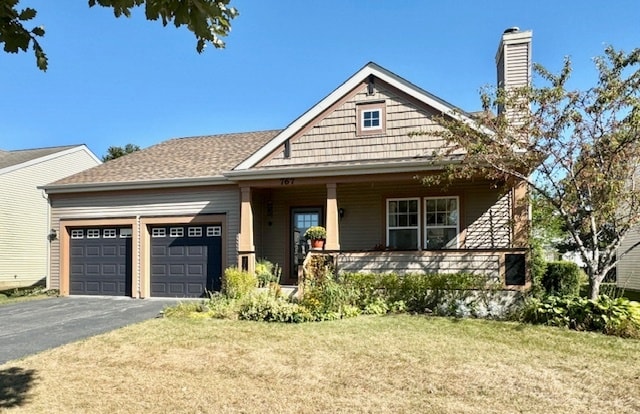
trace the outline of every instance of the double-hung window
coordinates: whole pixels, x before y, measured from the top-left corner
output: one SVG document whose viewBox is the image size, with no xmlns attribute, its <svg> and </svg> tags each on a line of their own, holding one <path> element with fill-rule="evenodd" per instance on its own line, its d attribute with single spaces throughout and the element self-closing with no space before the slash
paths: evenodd
<svg viewBox="0 0 640 414">
<path fill-rule="evenodd" d="M 398 250 L 414 250 L 418 249 L 419 233 L 420 224 L 419 215 L 419 198 L 405 198 L 401 199 L 387 199 L 387 247 Z"/>
<path fill-rule="evenodd" d="M 458 248 L 459 221 L 459 202 L 458 197 L 450 197 L 442 198 L 428 197 L 424 199 L 424 246 L 426 250 L 437 249 Z"/>
</svg>

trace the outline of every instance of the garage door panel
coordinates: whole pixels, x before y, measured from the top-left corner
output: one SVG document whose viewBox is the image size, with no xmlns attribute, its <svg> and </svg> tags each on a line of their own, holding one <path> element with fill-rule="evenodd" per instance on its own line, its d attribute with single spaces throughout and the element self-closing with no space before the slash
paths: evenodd
<svg viewBox="0 0 640 414">
<path fill-rule="evenodd" d="M 193 297 L 204 297 L 207 291 L 220 289 L 221 263 L 222 246 L 220 233 L 207 235 L 203 226 L 192 226 L 179 228 L 179 226 L 174 225 L 170 226 L 155 226 L 150 229 L 152 254 L 151 261 L 151 296 Z"/>
<path fill-rule="evenodd" d="M 126 237 L 112 237 L 118 228 L 111 227 L 107 228 L 90 227 L 92 228 L 71 229 L 70 250 L 70 294 L 97 295 L 130 295 L 132 291 L 131 239 Z M 104 237 L 105 233 L 109 237 Z"/>
</svg>

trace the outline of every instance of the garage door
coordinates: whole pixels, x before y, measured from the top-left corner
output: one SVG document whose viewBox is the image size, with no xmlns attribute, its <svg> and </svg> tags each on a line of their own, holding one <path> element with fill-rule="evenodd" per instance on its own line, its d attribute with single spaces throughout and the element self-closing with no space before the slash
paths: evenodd
<svg viewBox="0 0 640 414">
<path fill-rule="evenodd" d="M 221 273 L 221 227 L 217 225 L 185 226 L 173 226 L 154 226 L 150 228 L 151 236 L 151 273 L 150 277 L 151 287 L 151 296 L 162 297 L 200 297 L 205 296 L 207 291 L 215 291 L 220 290 Z"/>
<path fill-rule="evenodd" d="M 119 296 L 132 295 L 131 282 L 132 278 L 131 259 L 132 246 L 131 241 L 131 228 L 121 227 L 70 228 L 70 295 L 110 295 Z"/>
</svg>

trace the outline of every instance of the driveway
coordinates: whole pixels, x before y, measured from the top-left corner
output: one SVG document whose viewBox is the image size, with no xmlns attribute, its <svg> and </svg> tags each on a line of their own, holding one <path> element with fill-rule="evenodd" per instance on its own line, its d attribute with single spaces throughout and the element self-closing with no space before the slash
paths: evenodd
<svg viewBox="0 0 640 414">
<path fill-rule="evenodd" d="M 175 299 L 147 299 L 143 300 L 119 297 L 57 297 L 0 306 L 0 364 L 72 342 L 116 329 L 128 325 L 157 317 L 165 306 L 177 303 Z"/>
</svg>

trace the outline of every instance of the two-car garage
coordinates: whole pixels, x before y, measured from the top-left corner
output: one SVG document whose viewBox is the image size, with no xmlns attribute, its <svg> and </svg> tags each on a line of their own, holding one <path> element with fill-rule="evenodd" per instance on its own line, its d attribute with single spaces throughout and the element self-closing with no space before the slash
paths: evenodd
<svg viewBox="0 0 640 414">
<path fill-rule="evenodd" d="M 136 240 L 131 226 L 100 226 L 66 227 L 69 243 L 68 282 L 68 294 L 76 295 L 138 296 L 137 292 L 141 290 L 149 290 L 141 296 L 162 297 L 204 297 L 207 292 L 220 290 L 222 267 L 222 226 L 218 224 L 170 224 L 143 225 L 148 236 Z M 133 265 L 140 262 L 133 260 L 138 251 L 149 258 L 140 258 L 147 264 L 146 271 L 140 272 L 141 266 Z M 140 243 L 146 244 L 145 248 L 140 248 Z"/>
</svg>

